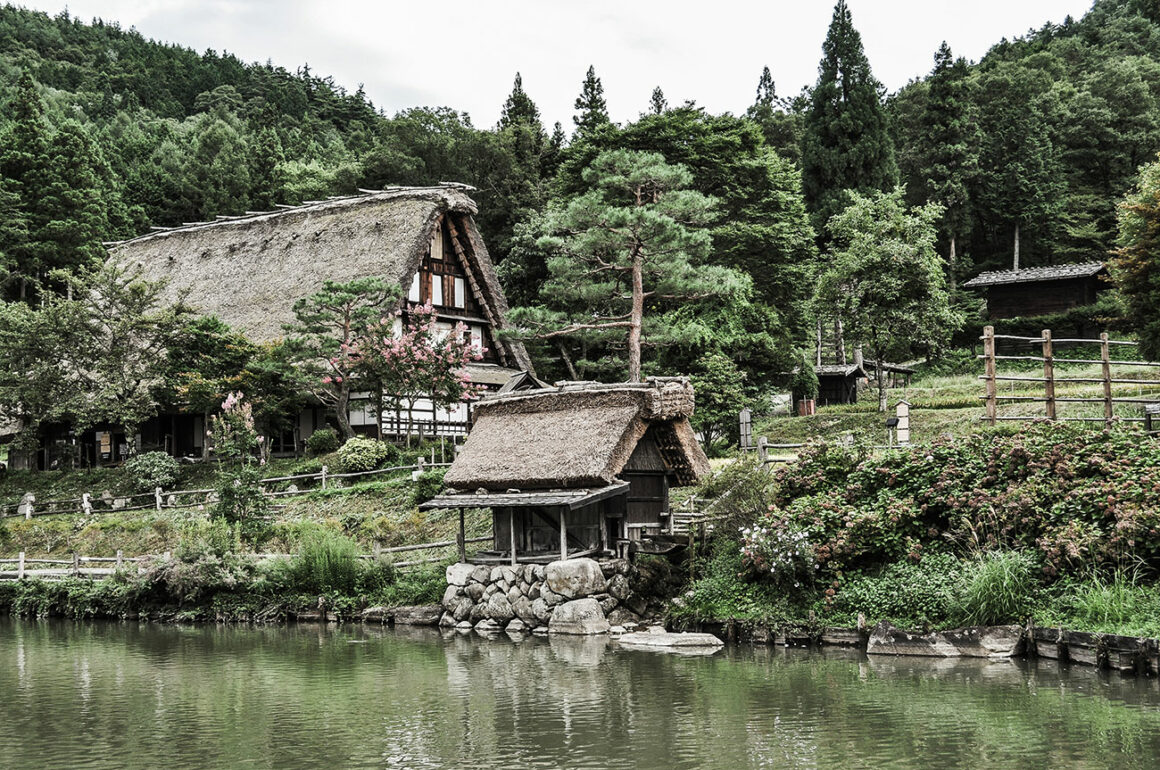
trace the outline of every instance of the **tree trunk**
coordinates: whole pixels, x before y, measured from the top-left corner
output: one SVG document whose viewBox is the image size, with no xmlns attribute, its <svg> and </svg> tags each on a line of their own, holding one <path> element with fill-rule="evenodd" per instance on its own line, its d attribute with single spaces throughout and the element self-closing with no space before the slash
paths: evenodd
<svg viewBox="0 0 1160 770">
<path fill-rule="evenodd" d="M 632 303 L 628 341 L 628 382 L 641 382 L 641 346 L 643 307 L 643 259 L 638 247 L 633 255 L 632 270 Z"/>
<path fill-rule="evenodd" d="M 879 401 L 879 412 L 887 412 L 887 382 L 886 373 L 884 369 L 884 359 L 880 357 L 876 357 L 877 374 L 876 372 Z"/>
<path fill-rule="evenodd" d="M 835 323 L 835 337 L 837 363 L 841 365 L 847 365 L 846 354 L 844 343 L 844 330 L 841 318 L 837 317 Z"/>
<path fill-rule="evenodd" d="M 815 357 L 815 366 L 821 366 L 822 362 L 822 346 L 823 328 L 822 321 L 819 317 L 816 322 L 816 334 Z"/>
<path fill-rule="evenodd" d="M 350 423 L 349 410 L 349 406 L 350 394 L 348 389 L 344 388 L 338 393 L 335 405 L 335 414 L 344 442 L 355 435 Z"/>
<path fill-rule="evenodd" d="M 950 239 L 948 261 L 948 285 L 951 292 L 955 291 L 956 287 L 956 264 L 957 260 L 956 249 L 956 237 L 952 234 Z"/>
<path fill-rule="evenodd" d="M 556 344 L 561 356 L 562 361 L 568 373 L 571 380 L 576 381 L 580 380 L 577 373 L 562 341 L 558 340 L 557 339 Z"/>
<path fill-rule="evenodd" d="M 1020 227 L 1018 223 L 1016 223 L 1014 233 L 1013 269 L 1017 272 L 1020 268 Z"/>
</svg>

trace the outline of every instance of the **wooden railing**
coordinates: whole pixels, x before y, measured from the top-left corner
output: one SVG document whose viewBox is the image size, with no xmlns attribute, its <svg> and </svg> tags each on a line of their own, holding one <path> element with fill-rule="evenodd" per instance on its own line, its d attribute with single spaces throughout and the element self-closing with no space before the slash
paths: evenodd
<svg viewBox="0 0 1160 770">
<path fill-rule="evenodd" d="M 984 374 L 979 377 L 985 384 L 983 420 L 993 425 L 1000 421 L 1025 421 L 1039 419 L 1080 422 L 1146 422 L 1143 417 L 1129 417 L 1115 414 L 1115 404 L 1151 405 L 1160 402 L 1160 392 L 1143 396 L 1143 388 L 1160 388 L 1160 379 L 1129 378 L 1115 375 L 1112 368 L 1121 366 L 1152 368 L 1160 367 L 1160 362 L 1112 359 L 1111 347 L 1138 348 L 1138 342 L 1110 340 L 1107 333 L 1101 334 L 1099 339 L 1054 339 L 1050 330 L 1044 330 L 1039 338 L 995 334 L 993 326 L 986 326 L 982 337 L 984 352 L 979 358 L 984 362 Z M 1056 357 L 1057 345 L 1099 345 L 1100 358 Z M 1042 376 L 999 374 L 999 362 L 1027 362 L 1041 364 Z M 1044 413 L 1030 415 L 1002 415 L 998 414 L 1000 403 L 1043 403 Z M 1061 416 L 1059 408 L 1061 404 L 1102 404 L 1103 416 Z M 1055 370 L 1057 364 L 1100 366 L 1100 377 L 1058 376 Z M 1100 396 L 1059 395 L 1056 388 L 1058 384 L 1102 385 Z M 1041 355 L 999 355 L 996 346 L 1002 341 L 1022 345 L 1033 345 Z M 1035 395 L 1019 394 L 1001 395 L 997 389 L 1000 382 L 1035 384 Z M 1137 396 L 1116 395 L 1116 386 L 1134 386 L 1138 389 Z"/>
<path fill-rule="evenodd" d="M 24 551 L 13 557 L 0 557 L 0 581 L 31 579 L 61 579 L 69 577 L 83 577 L 93 579 L 110 577 L 118 571 L 127 569 L 140 570 L 144 564 L 160 558 L 171 559 L 171 553 L 126 557 L 118 550 L 116 557 L 81 556 L 75 553 L 66 559 L 29 558 Z M 459 540 L 446 540 L 426 543 L 375 549 L 372 553 L 359 555 L 358 559 L 382 561 L 395 568 L 402 569 L 442 562 L 455 555 L 449 554 L 397 561 L 392 560 L 394 555 L 453 548 L 459 545 Z M 258 553 L 253 555 L 260 560 L 287 559 L 293 558 L 294 554 L 272 553 Z M 494 541 L 492 535 L 465 539 L 464 544 L 476 544 Z"/>
<path fill-rule="evenodd" d="M 0 518 L 30 518 L 42 516 L 130 512 L 148 510 L 178 510 L 208 506 L 216 502 L 214 489 L 165 490 L 159 487 L 152 492 L 112 496 L 111 501 L 86 493 L 78 498 L 38 502 L 32 494 L 26 494 L 20 503 L 0 505 Z M 413 465 L 392 467 L 362 472 L 330 473 L 325 465 L 320 472 L 259 479 L 259 485 L 301 482 L 318 482 L 320 490 L 325 490 L 337 480 L 363 479 L 380 475 L 404 472 L 422 472 L 431 468 L 448 467 L 450 463 L 429 463 L 421 458 Z M 276 491 L 263 489 L 263 496 L 273 499 L 310 494 L 319 490 L 314 487 Z"/>
</svg>

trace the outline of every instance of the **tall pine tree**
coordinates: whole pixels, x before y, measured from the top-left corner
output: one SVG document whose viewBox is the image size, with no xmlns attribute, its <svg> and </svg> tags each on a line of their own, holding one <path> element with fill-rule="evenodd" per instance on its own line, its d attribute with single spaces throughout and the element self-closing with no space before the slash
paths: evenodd
<svg viewBox="0 0 1160 770">
<path fill-rule="evenodd" d="M 653 91 L 650 100 L 649 109 L 648 114 L 658 115 L 664 113 L 668 108 L 668 103 L 660 86 L 656 86 Z"/>
<path fill-rule="evenodd" d="M 7 204 L 12 218 L 25 224 L 5 235 L 5 241 L 1 246 L 11 264 L 12 277 L 20 297 L 27 296 L 29 286 L 43 270 L 43 262 L 49 251 L 38 234 L 42 223 L 41 199 L 48 172 L 48 128 L 44 116 L 44 108 L 35 82 L 27 71 L 19 78 L 15 96 L 7 108 L 11 121 L 0 136 L 0 176 L 6 180 L 9 196 Z"/>
<path fill-rule="evenodd" d="M 935 55 L 935 66 L 928 81 L 929 89 L 922 125 L 920 157 L 924 199 L 942 204 L 944 212 L 940 225 L 948 248 L 947 270 L 950 286 L 954 289 L 957 264 L 957 243 L 968 233 L 970 224 L 969 189 L 979 171 L 978 143 L 979 133 L 970 101 L 967 63 L 963 58 L 955 59 L 945 40 Z"/>
<path fill-rule="evenodd" d="M 574 103 L 574 108 L 579 112 L 572 118 L 576 128 L 574 134 L 574 138 L 583 138 L 589 135 L 601 126 L 610 123 L 601 80 L 596 76 L 594 66 L 590 66 L 586 74 L 581 93 Z"/>
<path fill-rule="evenodd" d="M 828 218 L 843 209 L 846 189 L 866 193 L 891 190 L 899 179 L 887 119 L 880 100 L 881 85 L 873 76 L 858 32 L 854 27 L 846 0 L 838 0 L 823 48 L 823 57 L 819 65 L 819 76 L 805 120 L 802 153 L 803 189 L 819 232 Z"/>
<path fill-rule="evenodd" d="M 516 72 L 512 91 L 503 106 L 499 124 L 501 130 L 517 124 L 535 127 L 541 134 L 543 130 L 539 110 L 523 88 L 521 74 Z"/>
</svg>

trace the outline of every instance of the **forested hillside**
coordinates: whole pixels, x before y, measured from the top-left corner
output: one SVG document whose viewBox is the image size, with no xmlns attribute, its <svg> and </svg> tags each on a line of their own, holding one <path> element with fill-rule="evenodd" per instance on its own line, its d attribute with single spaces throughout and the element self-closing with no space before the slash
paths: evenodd
<svg viewBox="0 0 1160 770">
<path fill-rule="evenodd" d="M 79 270 L 102 259 L 101 243 L 166 226 L 388 186 L 460 181 L 478 187 L 479 220 L 519 321 L 546 376 L 621 378 L 630 355 L 620 336 L 577 322 L 587 316 L 618 318 L 617 298 L 579 290 L 560 260 L 567 244 L 555 238 L 578 200 L 637 217 L 607 190 L 595 199 L 594 163 L 613 173 L 609 158 L 639 159 L 697 202 L 698 214 L 665 236 L 694 243 L 680 269 L 725 269 L 712 292 L 699 290 L 693 277 L 643 302 L 643 372 L 693 373 L 716 390 L 732 388 L 753 397 L 792 365 L 796 350 L 810 347 L 816 321 L 827 313 L 814 296 L 814 284 L 854 237 L 830 218 L 855 202 L 865 211 L 895 210 L 897 223 L 924 222 L 935 234 L 917 238 L 916 259 L 940 259 L 954 305 L 956 282 L 991 267 L 1058 263 L 1104 259 L 1117 242 L 1117 205 L 1133 190 L 1140 168 L 1160 152 L 1160 14 L 1148 0 L 1098 0 L 1087 16 L 999 43 L 977 64 L 958 59 L 946 45 L 933 54 L 931 74 L 888 96 L 873 74 L 845 0 L 838 0 L 816 83 L 792 99 L 777 96 L 774 73 L 755 73 L 755 102 L 733 114 L 713 115 L 691 103 L 670 106 L 660 88 L 627 126 L 610 122 L 598 73 L 579 73 L 574 126 L 546 128 L 518 74 L 497 126 L 478 127 L 452 106 L 415 107 L 387 116 L 360 89 L 350 93 L 322 74 L 153 42 L 111 20 L 91 22 L 0 6 L 0 259 L 6 299 L 18 301 L 67 286 L 52 270 Z M 976 319 L 961 298 L 955 313 L 938 307 L 933 332 L 883 353 L 901 357 L 938 351 L 953 324 Z M 938 203 L 918 219 L 900 209 Z M 902 201 L 875 199 L 903 185 Z"/>
</svg>

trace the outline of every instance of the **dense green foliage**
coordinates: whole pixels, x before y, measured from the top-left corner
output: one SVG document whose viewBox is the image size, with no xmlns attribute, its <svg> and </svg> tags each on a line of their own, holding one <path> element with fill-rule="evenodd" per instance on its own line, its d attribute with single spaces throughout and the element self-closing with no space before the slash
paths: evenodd
<svg viewBox="0 0 1160 770">
<path fill-rule="evenodd" d="M 1160 360 L 1160 313 L 1156 312 L 1160 304 L 1160 162 L 1155 162 L 1143 167 L 1138 188 L 1129 196 L 1120 209 L 1118 242 L 1119 248 L 1112 263 L 1113 274 L 1127 303 L 1127 319 L 1138 332 L 1142 354 L 1152 360 Z"/>
<path fill-rule="evenodd" d="M 355 437 L 345 442 L 338 450 L 336 455 L 337 459 L 335 470 L 342 473 L 365 472 L 379 468 L 398 458 L 398 450 L 392 445 L 370 438 Z"/>
<path fill-rule="evenodd" d="M 1148 599 L 1159 574 L 1160 449 L 1136 430 L 1119 429 L 1097 432 L 1042 422 L 1020 432 L 996 431 L 934 441 L 930 448 L 872 454 L 862 447 L 815 444 L 804 450 L 800 461 L 771 472 L 739 463 L 702 491 L 720 498 L 714 509 L 725 516 L 709 558 L 677 614 L 694 617 L 748 617 L 782 624 L 803 622 L 812 612 L 824 622 L 852 625 L 860 612 L 871 622 L 884 619 L 914 627 L 1024 622 L 1071 622 L 1081 629 L 1156 628 L 1160 621 L 1155 603 Z M 766 600 L 772 590 L 781 602 Z"/>
</svg>

